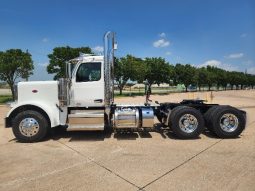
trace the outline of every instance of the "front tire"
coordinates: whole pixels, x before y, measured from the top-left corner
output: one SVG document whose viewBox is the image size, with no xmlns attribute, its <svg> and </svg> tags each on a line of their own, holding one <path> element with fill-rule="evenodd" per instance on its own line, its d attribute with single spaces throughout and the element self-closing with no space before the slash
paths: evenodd
<svg viewBox="0 0 255 191">
<path fill-rule="evenodd" d="M 201 134 L 204 129 L 204 120 L 202 114 L 198 110 L 191 107 L 184 106 L 180 106 L 175 108 L 171 111 L 169 118 L 169 125 L 176 136 L 182 139 L 192 139 L 196 138 Z"/>
<path fill-rule="evenodd" d="M 45 116 L 43 115 L 39 112 L 32 110 L 28 110 L 20 113 L 14 118 L 12 123 L 13 125 L 12 129 L 14 134 L 18 141 L 27 143 L 28 142 L 36 142 L 40 141 L 45 137 L 47 133 L 49 128 L 49 124 Z"/>
</svg>

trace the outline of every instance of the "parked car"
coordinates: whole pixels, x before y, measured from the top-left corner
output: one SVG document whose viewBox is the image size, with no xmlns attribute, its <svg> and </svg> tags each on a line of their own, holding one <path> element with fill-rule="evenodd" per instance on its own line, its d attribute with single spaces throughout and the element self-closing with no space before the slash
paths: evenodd
<svg viewBox="0 0 255 191">
<path fill-rule="evenodd" d="M 187 89 L 187 91 L 192 92 L 196 92 L 197 91 L 197 87 L 193 85 L 189 85 Z"/>
</svg>

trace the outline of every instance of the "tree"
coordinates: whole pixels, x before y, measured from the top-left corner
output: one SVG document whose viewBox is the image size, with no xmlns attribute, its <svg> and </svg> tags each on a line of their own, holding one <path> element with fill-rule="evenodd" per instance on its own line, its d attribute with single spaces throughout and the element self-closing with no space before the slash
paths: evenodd
<svg viewBox="0 0 255 191">
<path fill-rule="evenodd" d="M 168 67 L 168 78 L 166 79 L 166 83 L 169 83 L 169 85 L 174 85 L 175 83 L 175 76 L 176 78 L 175 67 L 173 65 L 169 64 Z"/>
<path fill-rule="evenodd" d="M 209 65 L 206 67 L 207 73 L 207 79 L 206 84 L 208 85 L 209 91 L 211 91 L 211 87 L 214 86 L 212 85 L 217 83 L 217 76 L 216 72 L 215 67 Z"/>
<path fill-rule="evenodd" d="M 183 65 L 178 63 L 177 65 L 176 63 L 175 70 L 175 79 L 176 83 L 180 83 L 184 84 L 186 88 L 186 93 L 187 91 L 187 89 L 190 84 L 196 83 L 196 77 L 195 79 L 196 72 L 196 68 L 192 66 L 189 64 Z"/>
<path fill-rule="evenodd" d="M 241 81 L 240 72 L 232 71 L 233 72 L 229 72 L 228 79 L 229 77 L 229 82 L 231 85 L 231 90 L 233 90 L 233 86 L 235 85 L 237 90 L 238 88 L 238 86 L 242 83 L 240 83 Z"/>
<path fill-rule="evenodd" d="M 17 79 L 20 78 L 26 79 L 31 75 L 34 73 L 32 72 L 34 68 L 33 63 L 31 56 L 31 55 L 28 51 L 24 52 L 22 50 L 18 49 L 11 49 L 4 52 L 0 52 L 0 79 L 7 82 L 11 89 L 12 95 L 13 100 L 14 98 L 14 86 Z"/>
<path fill-rule="evenodd" d="M 199 88 L 199 91 L 201 91 L 201 86 L 205 84 L 206 84 L 207 80 L 207 73 L 208 75 L 206 68 L 204 67 L 200 68 L 198 68 L 196 69 L 196 73 L 195 80 Z"/>
<path fill-rule="evenodd" d="M 48 66 L 47 67 L 47 72 L 51 74 L 57 74 L 54 76 L 54 80 L 59 79 L 57 78 L 65 77 L 66 67 L 66 61 L 70 60 L 79 56 L 80 53 L 92 54 L 91 48 L 87 47 L 74 48 L 67 46 L 65 47 L 57 47 L 53 49 L 53 53 L 48 55 L 49 60 L 50 62 Z"/>
<path fill-rule="evenodd" d="M 145 62 L 144 60 L 145 65 L 145 69 L 144 74 L 145 72 L 145 79 L 147 80 L 148 86 L 148 88 L 151 92 L 151 85 L 154 84 L 166 83 L 170 83 L 170 74 L 169 76 L 170 71 L 170 67 L 169 63 L 165 61 L 166 60 L 160 57 L 154 57 L 152 58 L 145 58 Z"/>
<path fill-rule="evenodd" d="M 247 74 L 247 84 L 245 85 L 247 85 L 253 89 L 255 85 L 255 75 Z"/>
<path fill-rule="evenodd" d="M 227 79 L 228 81 L 227 77 L 227 73 L 224 69 L 216 68 L 218 67 L 214 67 L 212 68 L 213 72 L 217 75 L 216 76 L 215 82 L 217 86 L 217 90 L 219 90 L 219 87 L 222 86 L 223 86 L 226 91 L 227 82 L 228 84 Z"/>
<path fill-rule="evenodd" d="M 244 89 L 244 87 L 246 84 L 247 86 L 248 78 L 247 74 L 243 73 L 244 72 L 240 72 L 240 81 L 241 89 Z"/>
<path fill-rule="evenodd" d="M 123 58 L 121 59 L 116 58 L 114 64 L 115 65 L 114 68 L 114 74 L 115 80 L 120 91 L 120 95 L 122 95 L 122 91 L 127 82 L 129 78 L 129 70 L 128 63 Z"/>
<path fill-rule="evenodd" d="M 130 78 L 133 81 L 137 81 L 139 83 L 143 83 L 145 80 L 145 76 L 146 66 L 145 62 L 141 58 L 133 57 L 131 58 L 132 66 L 131 64 L 132 72 Z"/>
<path fill-rule="evenodd" d="M 115 59 L 114 68 L 114 72 L 115 80 L 120 91 L 120 95 L 122 95 L 122 91 L 125 85 L 127 84 L 128 80 L 139 81 L 143 80 L 143 76 L 138 74 L 142 74 L 143 63 L 142 60 L 131 55 L 127 55 L 126 57 L 123 57 L 119 59 L 117 58 Z"/>
</svg>

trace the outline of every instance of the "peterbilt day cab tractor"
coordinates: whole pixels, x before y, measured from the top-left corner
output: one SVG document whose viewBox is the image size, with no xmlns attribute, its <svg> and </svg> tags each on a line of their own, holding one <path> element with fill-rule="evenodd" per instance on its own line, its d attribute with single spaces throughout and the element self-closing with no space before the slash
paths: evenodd
<svg viewBox="0 0 255 191">
<path fill-rule="evenodd" d="M 206 104 L 201 100 L 184 100 L 179 103 L 160 103 L 156 101 L 155 103 L 150 102 L 147 95 L 145 103 L 140 105 L 128 104 L 118 104 L 114 103 L 114 51 L 118 45 L 115 42 L 115 33 L 111 32 L 107 32 L 104 37 L 104 55 L 100 56 L 81 54 L 80 57 L 68 61 L 66 65 L 66 77 L 55 81 L 19 82 L 17 86 L 17 100 L 10 106 L 12 107 L 5 119 L 5 127 L 11 127 L 16 138 L 21 142 L 34 142 L 41 141 L 46 135 L 51 128 L 58 126 L 65 128 L 69 131 L 101 131 L 105 130 L 124 131 L 153 130 L 155 125 L 154 122 L 154 116 L 160 121 L 162 127 L 168 127 L 178 137 L 182 139 L 190 139 L 197 138 L 206 128 L 220 138 L 233 138 L 239 136 L 245 127 L 246 121 L 246 112 L 227 105 L 210 104 Z"/>
</svg>

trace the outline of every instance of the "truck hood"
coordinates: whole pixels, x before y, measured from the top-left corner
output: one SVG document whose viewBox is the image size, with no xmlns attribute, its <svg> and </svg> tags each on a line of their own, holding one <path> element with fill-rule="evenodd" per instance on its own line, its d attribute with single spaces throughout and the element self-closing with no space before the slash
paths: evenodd
<svg viewBox="0 0 255 191">
<path fill-rule="evenodd" d="M 54 103 L 58 103 L 58 81 L 32 81 L 30 82 L 19 82 L 18 85 L 18 103 L 23 102 L 28 102 L 26 101 L 35 102 L 46 102 L 47 104 Z"/>
</svg>

